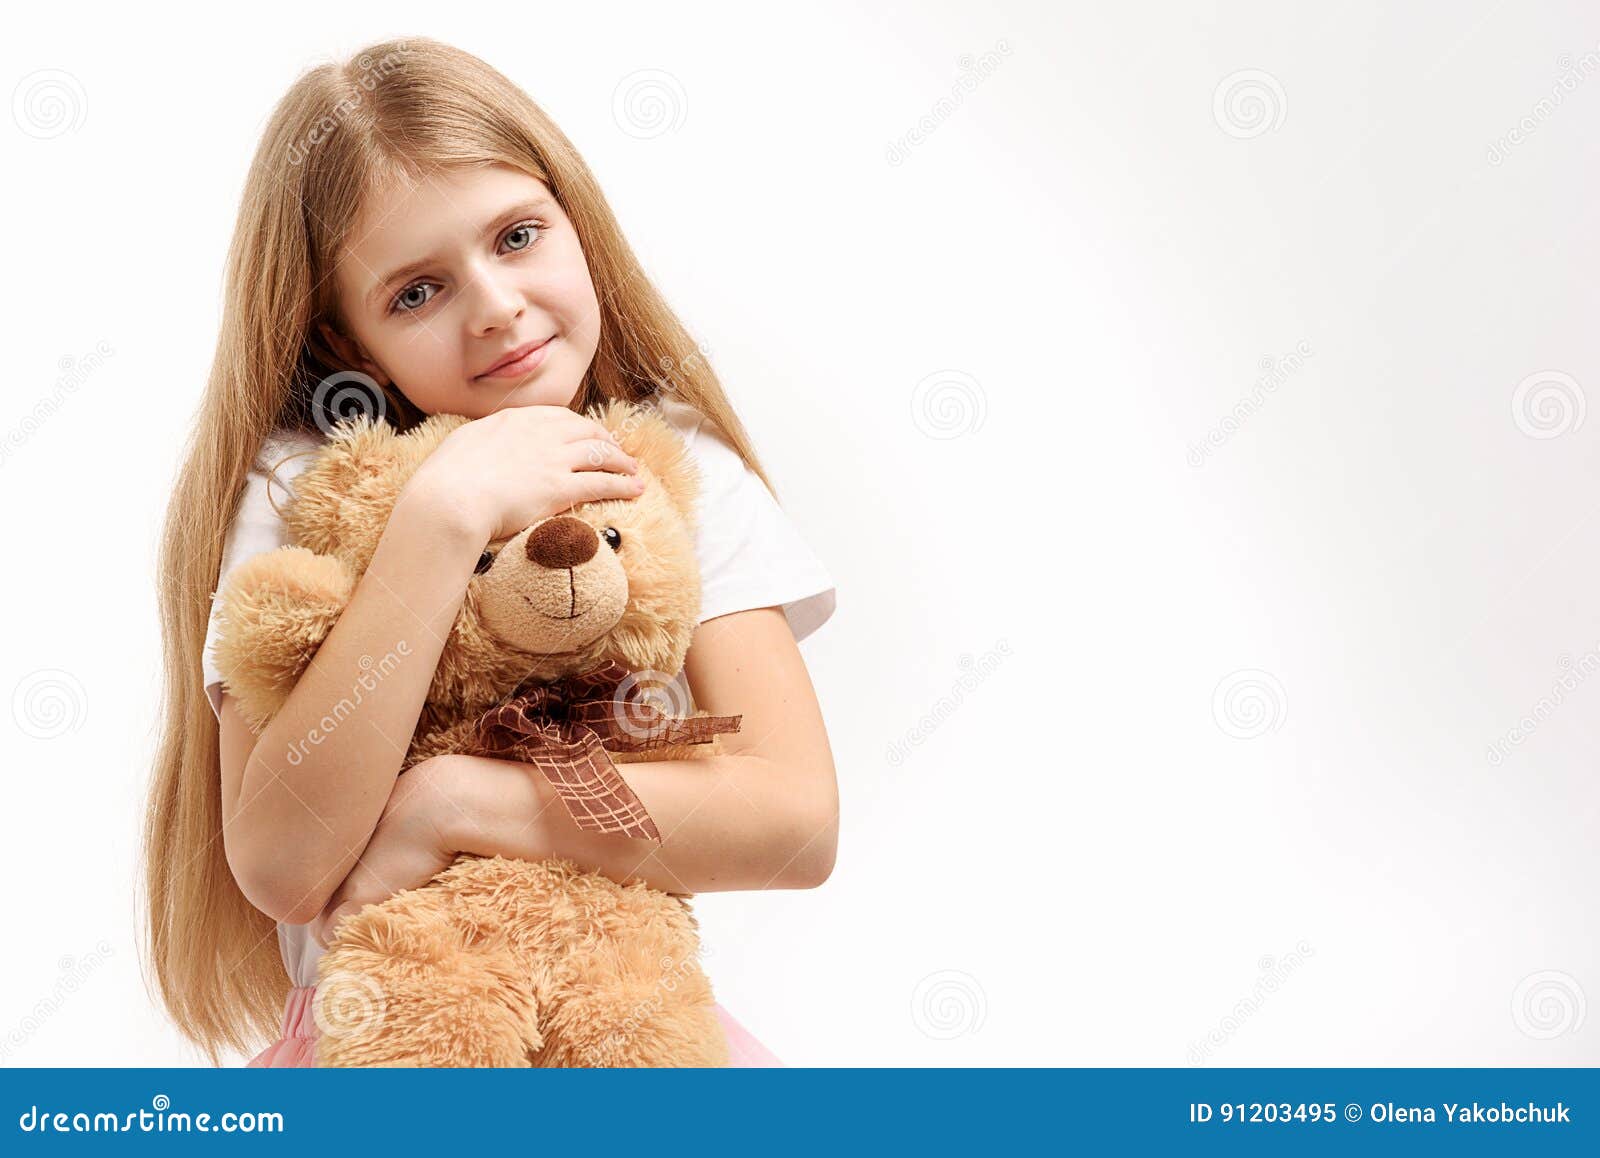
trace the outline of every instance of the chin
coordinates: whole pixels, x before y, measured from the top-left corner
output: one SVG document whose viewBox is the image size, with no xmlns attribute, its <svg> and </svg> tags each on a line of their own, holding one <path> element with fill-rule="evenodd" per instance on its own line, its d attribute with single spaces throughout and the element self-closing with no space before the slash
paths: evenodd
<svg viewBox="0 0 1600 1158">
<path fill-rule="evenodd" d="M 576 389 L 539 382 L 531 382 L 518 388 L 505 397 L 503 401 L 498 404 L 497 409 L 538 405 L 545 405 L 569 407 L 577 394 Z"/>
</svg>

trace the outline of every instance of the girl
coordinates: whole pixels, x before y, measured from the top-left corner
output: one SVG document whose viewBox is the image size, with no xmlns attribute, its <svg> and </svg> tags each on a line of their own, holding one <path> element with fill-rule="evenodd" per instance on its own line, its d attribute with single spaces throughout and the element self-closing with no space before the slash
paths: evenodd
<svg viewBox="0 0 1600 1158">
<path fill-rule="evenodd" d="M 831 873 L 837 830 L 836 778 L 822 718 L 796 643 L 833 612 L 833 582 L 783 513 L 718 380 L 640 269 L 592 175 L 564 135 L 524 93 L 481 60 L 433 41 L 385 42 L 302 76 L 274 111 L 254 159 L 231 247 L 220 343 L 164 531 L 162 603 L 168 697 L 145 834 L 151 963 L 167 1010 L 216 1065 L 222 1047 L 245 1050 L 280 1031 L 253 1065 L 314 1065 L 312 1000 L 317 961 L 332 923 L 345 913 L 424 883 L 458 854 L 566 857 L 602 873 L 680 893 L 817 886 Z M 611 397 L 656 406 L 684 436 L 704 476 L 697 545 L 704 604 L 681 678 L 699 708 L 745 718 L 720 757 L 626 765 L 626 777 L 665 837 L 653 853 L 627 837 L 579 830 L 523 764 L 472 757 L 434 759 L 397 774 L 436 663 L 484 545 L 583 501 L 637 496 L 636 465 L 586 410 Z M 468 416 L 407 484 L 352 599 L 277 716 L 256 735 L 245 727 L 211 655 L 210 601 L 233 565 L 285 541 L 277 513 L 298 469 L 361 388 L 368 407 L 402 430 L 439 411 Z M 412 655 L 293 765 L 278 758 L 355 686 L 366 665 L 405 640 Z M 719 1007 L 736 1065 L 776 1062 Z"/>
</svg>

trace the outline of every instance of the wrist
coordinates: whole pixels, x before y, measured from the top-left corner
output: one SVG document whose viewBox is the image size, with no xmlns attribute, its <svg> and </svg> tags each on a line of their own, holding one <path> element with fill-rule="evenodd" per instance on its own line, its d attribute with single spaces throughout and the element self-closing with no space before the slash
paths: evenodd
<svg viewBox="0 0 1600 1158">
<path fill-rule="evenodd" d="M 526 765 L 485 757 L 455 755 L 442 758 L 449 802 L 444 805 L 453 815 L 441 818 L 441 828 L 460 851 L 474 855 L 534 859 L 548 854 L 551 810 L 562 806 L 537 770 Z"/>
<path fill-rule="evenodd" d="M 428 473 L 425 467 L 416 473 L 402 489 L 390 517 L 423 526 L 429 534 L 460 545 L 463 550 L 481 550 L 490 537 L 490 531 L 480 514 L 482 504 L 473 502 L 458 494 Z"/>
</svg>

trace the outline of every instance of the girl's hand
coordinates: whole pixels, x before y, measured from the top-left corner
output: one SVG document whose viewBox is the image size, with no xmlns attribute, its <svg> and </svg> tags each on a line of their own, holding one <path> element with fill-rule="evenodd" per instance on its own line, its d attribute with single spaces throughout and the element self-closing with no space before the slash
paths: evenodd
<svg viewBox="0 0 1600 1158">
<path fill-rule="evenodd" d="M 457 855 L 458 805 L 454 799 L 449 763 L 441 757 L 419 763 L 399 776 L 385 809 L 358 861 L 310 927 L 313 937 L 325 948 L 338 922 L 369 904 L 382 902 L 400 891 L 421 886 L 451 864 Z"/>
<path fill-rule="evenodd" d="M 506 538 L 543 519 L 587 501 L 636 498 L 645 487 L 637 476 L 638 462 L 623 451 L 614 436 L 597 421 L 563 406 L 531 405 L 501 410 L 458 427 L 429 455 L 407 486 L 407 490 L 427 492 L 465 521 L 481 543 Z"/>
</svg>

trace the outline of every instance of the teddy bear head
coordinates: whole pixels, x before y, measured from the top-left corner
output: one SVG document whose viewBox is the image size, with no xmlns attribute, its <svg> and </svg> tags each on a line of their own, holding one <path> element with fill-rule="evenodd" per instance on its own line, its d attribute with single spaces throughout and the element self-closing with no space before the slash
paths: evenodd
<svg viewBox="0 0 1600 1158">
<path fill-rule="evenodd" d="M 637 461 L 646 489 L 636 498 L 583 503 L 488 544 L 480 557 L 436 669 L 428 705 L 469 711 L 498 701 L 527 679 L 553 680 L 615 662 L 634 672 L 652 671 L 669 678 L 680 670 L 698 619 L 700 586 L 693 542 L 699 476 L 682 440 L 655 408 L 611 401 L 591 413 Z M 405 433 L 362 417 L 340 426 L 297 480 L 284 518 L 294 543 L 304 549 L 290 566 L 309 566 L 308 550 L 322 567 L 337 567 L 354 581 L 369 565 L 401 491 L 430 453 L 467 418 L 436 414 Z"/>
</svg>

